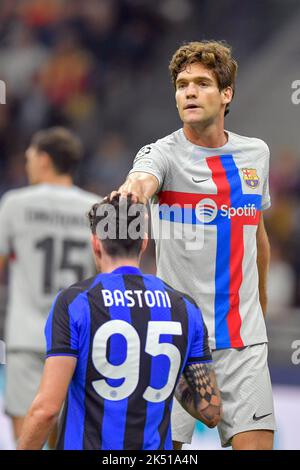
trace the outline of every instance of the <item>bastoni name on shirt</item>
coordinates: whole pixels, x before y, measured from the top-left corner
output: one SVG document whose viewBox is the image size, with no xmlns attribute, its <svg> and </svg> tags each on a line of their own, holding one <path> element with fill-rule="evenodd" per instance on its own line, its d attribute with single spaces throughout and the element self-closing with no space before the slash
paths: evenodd
<svg viewBox="0 0 300 470">
<path fill-rule="evenodd" d="M 171 308 L 171 303 L 169 295 L 166 291 L 156 290 L 126 290 L 122 291 L 117 289 L 113 290 L 103 289 L 101 291 L 105 307 L 117 306 L 128 307 L 132 307 L 136 305 L 140 307 L 154 307 L 154 306 Z"/>
</svg>

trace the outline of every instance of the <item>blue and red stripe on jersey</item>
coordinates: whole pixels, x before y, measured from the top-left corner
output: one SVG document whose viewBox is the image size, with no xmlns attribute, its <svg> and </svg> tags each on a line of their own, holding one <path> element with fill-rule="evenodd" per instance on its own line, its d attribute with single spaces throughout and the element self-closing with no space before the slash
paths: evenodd
<svg viewBox="0 0 300 470">
<path fill-rule="evenodd" d="M 215 202 L 218 209 L 216 217 L 205 224 L 217 226 L 217 244 L 215 278 L 215 328 L 216 348 L 236 347 L 244 347 L 240 332 L 242 322 L 239 308 L 240 304 L 239 292 L 243 278 L 242 266 L 244 254 L 244 243 L 243 226 L 248 225 L 259 225 L 262 196 L 257 194 L 243 194 L 239 172 L 232 155 L 207 157 L 206 162 L 212 173 L 212 178 L 217 188 L 217 194 L 192 193 L 172 191 L 162 191 L 158 194 L 160 207 L 160 219 L 176 222 L 196 224 L 204 224 L 196 216 L 196 206 L 203 199 L 209 198 Z M 243 215 L 232 214 L 230 218 L 221 216 L 221 206 L 225 205 L 230 208 L 236 209 L 250 205 L 256 209 L 255 214 Z M 163 209 L 173 205 L 172 211 Z"/>
</svg>

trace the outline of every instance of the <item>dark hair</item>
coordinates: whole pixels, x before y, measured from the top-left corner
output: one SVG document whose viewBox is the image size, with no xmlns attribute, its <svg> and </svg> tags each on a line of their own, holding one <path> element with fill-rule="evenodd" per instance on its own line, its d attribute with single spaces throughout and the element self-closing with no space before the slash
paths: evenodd
<svg viewBox="0 0 300 470">
<path fill-rule="evenodd" d="M 73 174 L 75 171 L 83 155 L 83 149 L 80 140 L 72 132 L 65 128 L 61 127 L 53 127 L 51 128 L 39 131 L 33 136 L 30 145 L 35 148 L 39 152 L 44 152 L 48 154 L 52 161 L 56 171 L 60 174 Z"/>
<path fill-rule="evenodd" d="M 97 235 L 101 241 L 107 254 L 113 258 L 136 257 L 140 254 L 145 231 L 146 231 L 146 208 L 145 204 L 133 202 L 131 193 L 126 198 L 122 197 L 118 194 L 113 197 L 107 196 L 99 203 L 93 205 L 88 214 L 90 226 L 92 233 Z"/>
<path fill-rule="evenodd" d="M 231 54 L 231 47 L 223 41 L 194 41 L 183 45 L 175 52 L 170 62 L 169 67 L 173 85 L 176 91 L 176 80 L 178 75 L 181 71 L 185 70 L 188 65 L 195 63 L 200 63 L 212 71 L 217 81 L 220 92 L 227 87 L 231 87 L 234 95 L 235 89 L 235 82 L 237 73 L 238 65 L 236 61 Z M 227 104 L 225 110 L 225 116 L 229 111 L 229 104 Z"/>
</svg>

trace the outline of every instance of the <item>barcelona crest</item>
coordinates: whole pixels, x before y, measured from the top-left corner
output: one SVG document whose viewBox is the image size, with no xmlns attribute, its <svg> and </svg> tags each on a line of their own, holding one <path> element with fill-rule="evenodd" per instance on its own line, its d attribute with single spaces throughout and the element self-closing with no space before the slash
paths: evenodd
<svg viewBox="0 0 300 470">
<path fill-rule="evenodd" d="M 243 178 L 245 182 L 250 188 L 255 189 L 259 184 L 259 178 L 257 174 L 256 169 L 250 168 L 246 168 L 242 169 L 243 174 Z"/>
</svg>

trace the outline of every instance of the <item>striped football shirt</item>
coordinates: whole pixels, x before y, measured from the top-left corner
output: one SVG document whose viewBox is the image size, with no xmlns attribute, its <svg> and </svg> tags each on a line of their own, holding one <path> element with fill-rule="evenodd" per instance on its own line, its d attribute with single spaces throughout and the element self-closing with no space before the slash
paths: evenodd
<svg viewBox="0 0 300 470">
<path fill-rule="evenodd" d="M 76 284 L 60 293 L 55 300 L 46 325 L 47 356 L 68 355 L 77 357 L 76 369 L 69 388 L 62 418 L 57 449 L 119 450 L 126 449 L 172 449 L 170 417 L 175 386 L 182 371 L 187 364 L 211 361 L 207 333 L 200 310 L 192 299 L 174 290 L 160 279 L 151 275 L 144 275 L 136 267 L 124 266 L 110 273 L 100 274 L 90 279 Z"/>
<path fill-rule="evenodd" d="M 270 200 L 268 179 L 269 167 L 269 148 L 261 139 L 250 138 L 227 132 L 228 142 L 220 148 L 206 148 L 192 144 L 181 129 L 168 136 L 142 148 L 137 154 L 131 172 L 144 172 L 155 175 L 160 185 L 151 205 L 152 212 L 153 232 L 156 242 L 157 275 L 170 285 L 194 298 L 201 309 L 208 330 L 211 349 L 236 348 L 267 341 L 265 324 L 259 300 L 256 233 L 262 211 L 270 207 Z"/>
</svg>

